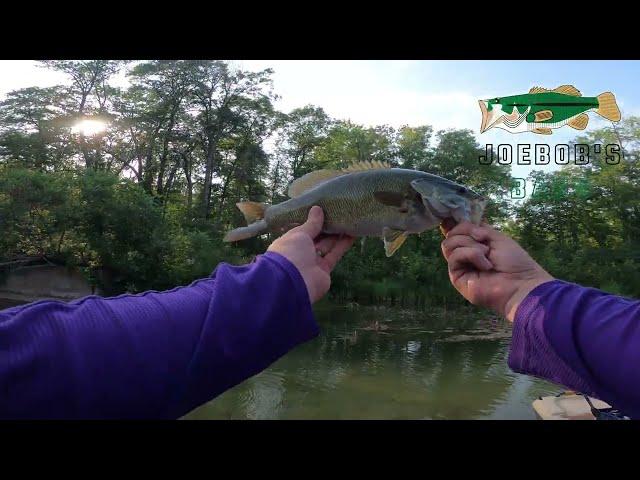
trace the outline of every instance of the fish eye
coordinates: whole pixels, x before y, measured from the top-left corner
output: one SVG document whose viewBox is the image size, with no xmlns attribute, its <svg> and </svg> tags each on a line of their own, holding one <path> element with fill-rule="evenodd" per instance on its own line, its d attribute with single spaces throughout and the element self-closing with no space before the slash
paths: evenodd
<svg viewBox="0 0 640 480">
<path fill-rule="evenodd" d="M 462 194 L 467 193 L 467 189 L 464 187 L 459 187 L 458 189 L 458 193 Z"/>
<path fill-rule="evenodd" d="M 499 98 L 495 98 L 494 101 L 495 103 L 499 103 Z"/>
</svg>

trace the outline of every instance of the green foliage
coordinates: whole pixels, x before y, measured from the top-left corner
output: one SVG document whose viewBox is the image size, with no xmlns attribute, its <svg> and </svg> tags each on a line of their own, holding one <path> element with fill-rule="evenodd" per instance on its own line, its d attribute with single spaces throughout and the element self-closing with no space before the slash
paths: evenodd
<svg viewBox="0 0 640 480">
<path fill-rule="evenodd" d="M 579 144 L 622 144 L 625 159 L 616 165 L 607 163 L 604 153 L 590 152 L 594 161 L 588 166 L 566 167 L 552 173 L 532 172 L 537 190 L 517 206 L 507 199 L 513 181 L 508 165 L 479 165 L 478 158 L 483 152 L 470 130 L 434 131 L 431 126 L 365 126 L 331 117 L 320 107 L 308 105 L 283 114 L 273 107 L 272 71 L 248 72 L 222 61 L 144 61 L 128 69 L 131 85 L 123 91 L 108 85 L 110 80 L 127 62 L 97 61 L 47 61 L 44 65 L 69 75 L 68 85 L 45 88 L 25 88 L 9 93 L 0 104 L 0 254 L 5 260 L 20 255 L 44 255 L 51 260 L 80 268 L 108 293 L 171 288 L 210 275 L 219 262 L 243 263 L 265 250 L 271 238 L 256 238 L 232 245 L 221 242 L 225 231 L 245 223 L 235 204 L 243 199 L 275 203 L 285 200 L 287 185 L 295 178 L 319 168 L 342 168 L 355 161 L 382 160 L 403 168 L 421 169 L 470 186 L 491 199 L 486 217 L 516 237 L 546 269 L 558 277 L 632 296 L 640 296 L 640 163 L 640 119 L 631 116 L 615 128 L 597 130 L 575 140 Z M 386 259 L 381 240 L 368 238 L 363 248 L 357 243 L 334 272 L 332 296 L 345 302 L 386 303 L 425 307 L 465 304 L 451 286 L 440 249 L 441 235 L 437 230 L 410 237 L 394 256 Z M 92 136 L 71 129 L 82 119 L 101 119 L 109 123 L 105 131 Z"/>
<path fill-rule="evenodd" d="M 161 211 L 152 198 L 137 185 L 127 180 L 122 180 L 113 174 L 101 172 L 87 172 L 81 179 L 79 187 L 80 191 L 81 233 L 90 248 L 89 265 L 93 267 L 101 266 L 106 269 L 115 290 L 143 290 L 152 286 L 155 278 L 161 277 L 163 253 L 167 248 L 167 237 L 162 222 Z"/>
<path fill-rule="evenodd" d="M 74 203 L 75 198 L 71 189 L 73 176 L 66 174 L 51 175 L 35 170 L 3 168 L 0 172 L 0 234 L 0 256 L 6 258 L 19 254 L 34 255 L 53 254 L 60 253 L 60 236 L 66 231 L 74 227 L 78 219 Z"/>
<path fill-rule="evenodd" d="M 640 134 L 637 118 L 632 117 L 620 123 L 621 136 L 611 128 L 590 132 L 589 137 L 578 138 L 575 142 L 586 144 L 613 144 L 624 138 L 625 157 L 619 164 L 608 164 L 603 154 L 590 153 L 594 161 L 585 166 L 568 166 L 552 173 L 534 172 L 530 179 L 536 186 L 532 196 L 516 210 L 516 220 L 510 230 L 543 266 L 559 278 L 630 296 L 640 296 L 640 221 L 640 208 L 637 200 L 640 195 L 640 173 L 637 157 L 637 140 L 632 136 Z"/>
</svg>

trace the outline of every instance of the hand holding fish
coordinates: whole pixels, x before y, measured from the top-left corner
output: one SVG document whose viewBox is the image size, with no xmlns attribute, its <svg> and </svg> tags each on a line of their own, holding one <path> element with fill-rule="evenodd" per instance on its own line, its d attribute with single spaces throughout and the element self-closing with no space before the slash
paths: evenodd
<svg viewBox="0 0 640 480">
<path fill-rule="evenodd" d="M 537 264 L 519 244 L 509 237 L 485 224 L 477 226 L 469 222 L 463 222 L 450 229 L 445 224 L 446 238 L 442 243 L 442 250 L 449 266 L 449 277 L 455 288 L 472 304 L 488 307 L 513 322 L 517 308 L 522 300 L 538 285 L 553 280 L 553 277 Z"/>
<path fill-rule="evenodd" d="M 307 222 L 290 230 L 271 244 L 267 251 L 276 252 L 283 256 L 296 266 L 304 280 L 312 304 L 324 296 L 330 288 L 330 274 L 344 254 L 348 251 L 354 241 L 354 237 L 333 235 L 321 235 L 324 221 L 324 213 L 320 207 L 316 206 L 310 209 Z"/>
</svg>

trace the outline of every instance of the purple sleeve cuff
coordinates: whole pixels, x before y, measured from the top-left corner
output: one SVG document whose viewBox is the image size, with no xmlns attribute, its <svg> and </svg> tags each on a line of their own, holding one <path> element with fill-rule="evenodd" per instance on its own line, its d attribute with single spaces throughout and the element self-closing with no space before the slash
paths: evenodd
<svg viewBox="0 0 640 480">
<path fill-rule="evenodd" d="M 292 281 L 294 292 L 294 296 L 298 303 L 299 311 L 303 312 L 302 318 L 299 319 L 299 333 L 300 343 L 316 337 L 319 333 L 319 327 L 315 320 L 314 315 L 307 288 L 303 278 L 298 269 L 285 257 L 277 253 L 269 251 L 259 257 L 267 259 L 276 264 L 286 272 Z"/>
<path fill-rule="evenodd" d="M 565 363 L 548 341 L 544 328 L 544 322 L 548 315 L 547 308 L 543 301 L 544 297 L 568 283 L 557 280 L 553 280 L 542 284 L 532 290 L 518 307 L 514 321 L 512 339 L 508 363 L 510 368 L 516 372 L 535 376 L 593 396 L 593 388 Z"/>
</svg>

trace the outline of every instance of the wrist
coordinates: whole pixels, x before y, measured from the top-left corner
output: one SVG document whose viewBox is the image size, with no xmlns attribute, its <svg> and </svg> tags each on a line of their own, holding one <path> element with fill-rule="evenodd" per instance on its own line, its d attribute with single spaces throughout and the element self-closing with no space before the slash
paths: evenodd
<svg viewBox="0 0 640 480">
<path fill-rule="evenodd" d="M 308 298 L 312 305 L 315 301 L 315 292 L 313 288 L 313 284 L 303 268 L 301 268 L 290 258 L 282 252 L 275 250 L 268 249 L 265 253 L 264 256 L 277 260 L 278 264 L 287 270 L 295 285 L 295 291 L 299 296 Z"/>
<path fill-rule="evenodd" d="M 535 277 L 520 282 L 515 291 L 507 301 L 504 306 L 502 314 L 509 322 L 514 322 L 518 308 L 522 302 L 529 294 L 533 290 L 540 285 L 554 280 L 554 278 L 546 272 L 542 271 L 534 276 Z"/>
</svg>

